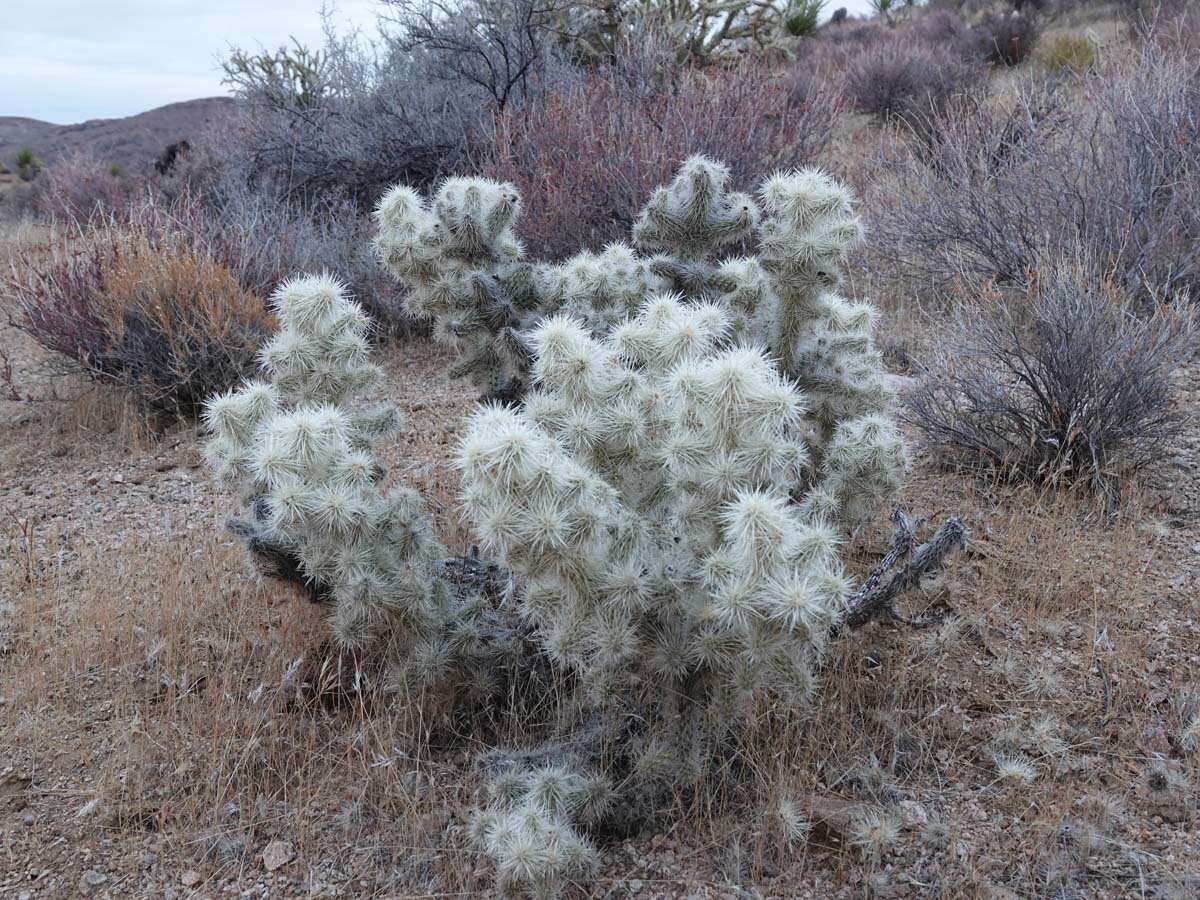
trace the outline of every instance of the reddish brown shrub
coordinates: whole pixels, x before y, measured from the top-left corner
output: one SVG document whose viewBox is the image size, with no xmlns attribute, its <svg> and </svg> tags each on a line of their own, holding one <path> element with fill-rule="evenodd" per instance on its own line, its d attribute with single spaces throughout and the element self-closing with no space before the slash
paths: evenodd
<svg viewBox="0 0 1200 900">
<path fill-rule="evenodd" d="M 817 78 L 773 73 L 760 67 L 749 65 L 704 73 L 685 72 L 669 83 L 635 83 L 610 70 L 601 70 L 572 85 L 549 94 L 541 105 L 507 112 L 498 119 L 490 155 L 481 168 L 486 175 L 515 184 L 525 199 L 519 234 L 542 258 L 561 258 L 585 248 L 596 249 L 614 240 L 627 239 L 634 217 L 655 187 L 668 181 L 680 161 L 697 152 L 721 159 L 730 166 L 736 183 L 746 184 L 773 169 L 811 164 L 827 144 L 841 104 L 834 92 Z"/>
<path fill-rule="evenodd" d="M 232 385 L 252 372 L 258 344 L 271 325 L 262 300 L 243 289 L 229 269 L 174 237 L 134 230 L 110 221 L 90 225 L 48 245 L 28 247 L 15 257 L 6 288 L 17 306 L 14 324 L 48 349 L 62 355 L 92 377 L 122 383 L 148 409 L 192 415 L 209 396 Z"/>
<path fill-rule="evenodd" d="M 56 161 L 42 170 L 34 183 L 32 200 L 35 211 L 46 218 L 73 220 L 85 220 L 97 214 L 107 215 L 128 206 L 132 198 L 145 188 L 145 181 L 130 177 L 86 153 L 81 152 Z"/>
</svg>

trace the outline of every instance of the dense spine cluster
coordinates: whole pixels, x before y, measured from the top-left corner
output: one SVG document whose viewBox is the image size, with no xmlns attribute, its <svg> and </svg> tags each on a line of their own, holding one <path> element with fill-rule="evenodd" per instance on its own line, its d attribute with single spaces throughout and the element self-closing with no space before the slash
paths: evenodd
<svg viewBox="0 0 1200 900">
<path fill-rule="evenodd" d="M 750 196 L 728 190 L 730 174 L 725 166 L 697 156 L 686 161 L 671 184 L 657 188 L 634 224 L 633 239 L 639 250 L 651 255 L 650 266 L 653 273 L 666 280 L 666 288 L 690 299 L 700 299 L 710 296 L 714 289 L 713 278 L 719 253 L 752 239 L 759 217 L 758 207 Z"/>
<path fill-rule="evenodd" d="M 605 338 L 597 338 L 569 316 L 552 317 L 532 332 L 534 385 L 522 409 L 486 406 L 473 419 L 460 451 L 465 507 L 485 544 L 528 582 L 522 608 L 554 661 L 579 672 L 595 703 L 612 708 L 635 696 L 650 700 L 658 726 L 645 737 L 634 765 L 641 777 L 684 780 L 699 774 L 712 747 L 735 723 L 753 693 L 767 689 L 796 703 L 810 697 L 817 663 L 850 589 L 838 557 L 839 531 L 825 519 L 809 518 L 790 498 L 807 484 L 809 467 L 805 397 L 759 348 L 726 345 L 729 318 L 719 306 L 659 296 Z M 509 863 L 501 846 L 496 857 L 502 872 Z"/>
<path fill-rule="evenodd" d="M 406 286 L 405 306 L 410 315 L 433 320 L 435 338 L 459 354 L 451 375 L 468 378 L 490 397 L 515 398 L 525 390 L 530 354 L 523 335 L 549 312 L 567 308 L 601 332 L 636 309 L 655 280 L 644 261 L 622 244 L 612 244 L 599 254 L 584 252 L 558 266 L 529 263 L 513 230 L 521 204 L 514 186 L 481 178 L 458 178 L 445 181 L 427 206 L 417 193 L 406 187 L 396 187 L 383 198 L 376 211 L 378 230 L 374 246 L 383 263 Z"/>
<path fill-rule="evenodd" d="M 805 399 L 760 349 L 722 346 L 729 319 L 715 304 L 688 305 L 663 295 L 606 338 L 597 339 L 568 317 L 554 317 L 533 332 L 535 385 L 522 410 L 488 406 L 475 415 L 461 448 L 465 506 L 484 542 L 530 582 L 524 604 L 554 659 L 587 672 L 586 683 L 599 700 L 620 696 L 643 685 L 678 684 L 711 674 L 711 690 L 743 698 L 744 690 L 767 686 L 792 697 L 808 696 L 813 666 L 848 591 L 837 556 L 839 533 L 823 520 L 806 520 L 789 497 L 806 482 Z"/>
<path fill-rule="evenodd" d="M 777 174 L 763 181 L 756 198 L 731 190 L 729 169 L 702 156 L 687 160 L 671 183 L 656 190 L 633 225 L 633 247 L 614 243 L 599 253 L 583 252 L 558 266 L 527 262 L 513 230 L 521 204 L 513 186 L 480 179 L 447 180 L 427 206 L 416 193 L 402 186 L 391 191 L 379 206 L 376 246 L 383 261 L 406 285 L 409 312 L 434 319 L 436 337 L 456 348 L 460 358 L 453 373 L 470 377 L 489 397 L 517 400 L 527 388 L 532 357 L 529 337 L 538 324 L 556 313 L 571 313 L 593 336 L 602 337 L 638 310 L 647 297 L 669 291 L 691 303 L 718 302 L 729 318 L 725 343 L 766 348 L 785 376 L 794 380 L 804 393 L 812 430 L 807 439 L 812 465 L 806 490 L 809 513 L 846 528 L 856 528 L 897 491 L 906 456 L 899 434 L 887 415 L 892 398 L 872 336 L 876 313 L 869 304 L 847 300 L 838 293 L 846 256 L 862 241 L 863 229 L 847 189 L 816 169 Z"/>
<path fill-rule="evenodd" d="M 894 398 L 872 336 L 876 315 L 870 304 L 848 300 L 838 293 L 847 254 L 863 240 L 863 228 L 848 191 L 823 172 L 808 170 L 771 176 L 759 189 L 763 210 L 756 258 L 735 260 L 723 265 L 718 280 L 723 281 L 720 302 L 735 310 L 749 310 L 746 335 L 770 348 L 784 374 L 795 381 L 809 404 L 808 418 L 813 427 L 809 442 L 814 469 L 806 502 L 810 518 L 820 517 L 849 530 L 861 525 L 898 492 L 907 457 L 899 432 L 887 414 Z"/>
<path fill-rule="evenodd" d="M 585 876 L 595 869 L 598 861 L 596 851 L 575 829 L 575 825 L 594 823 L 605 814 L 612 795 L 606 780 L 594 774 L 580 774 L 559 766 L 545 766 L 533 770 L 507 773 L 489 784 L 490 802 L 473 816 L 470 826 L 471 837 L 479 848 L 498 862 L 497 888 L 502 897 L 528 892 L 536 897 L 554 898 L 562 896 L 565 883 Z"/>
<path fill-rule="evenodd" d="M 518 392 L 529 360 L 520 334 L 536 320 L 541 306 L 533 266 L 523 260 L 523 250 L 512 229 L 519 212 L 520 200 L 514 187 L 485 179 L 454 178 L 443 183 L 428 206 L 414 190 L 401 186 L 393 188 L 381 201 L 375 213 L 378 229 L 375 246 L 381 260 L 406 286 L 405 308 L 414 316 L 433 319 L 435 339 L 454 347 L 460 358 L 451 374 L 469 378 L 491 395 Z"/>
<path fill-rule="evenodd" d="M 368 361 L 368 319 L 336 280 L 323 276 L 297 278 L 279 287 L 271 302 L 281 330 L 261 350 L 261 361 L 270 381 L 255 381 L 212 399 L 206 406 L 206 423 L 213 434 L 205 449 L 217 476 L 238 486 L 251 514 L 237 526 L 252 548 L 291 555 L 316 594 L 333 600 L 332 628 L 342 644 L 357 648 L 384 634 L 394 645 L 393 660 L 424 661 L 424 675 L 436 674 L 446 649 L 441 645 L 449 611 L 448 591 L 434 574 L 443 554 L 429 527 L 420 496 L 409 487 L 382 488 L 383 471 L 370 451 L 372 443 L 398 430 L 401 420 L 395 407 L 356 408 L 351 400 L 378 380 L 380 371 Z"/>
</svg>

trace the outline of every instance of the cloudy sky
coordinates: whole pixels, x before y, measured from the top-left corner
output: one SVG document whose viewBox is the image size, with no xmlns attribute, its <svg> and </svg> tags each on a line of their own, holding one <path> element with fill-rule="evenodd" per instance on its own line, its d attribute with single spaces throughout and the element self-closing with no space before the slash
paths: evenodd
<svg viewBox="0 0 1200 900">
<path fill-rule="evenodd" d="M 0 115 L 25 116 L 62 124 L 129 115 L 172 102 L 227 93 L 220 80 L 219 61 L 231 46 L 276 48 L 293 36 L 310 46 L 321 43 L 320 0 L 48 0 L 23 5 L 31 14 L 9 16 L 0 32 Z M 376 0 L 338 0 L 333 18 L 343 26 L 372 28 Z M 828 9 L 846 5 L 852 13 L 867 9 L 869 0 L 831 0 Z"/>
</svg>

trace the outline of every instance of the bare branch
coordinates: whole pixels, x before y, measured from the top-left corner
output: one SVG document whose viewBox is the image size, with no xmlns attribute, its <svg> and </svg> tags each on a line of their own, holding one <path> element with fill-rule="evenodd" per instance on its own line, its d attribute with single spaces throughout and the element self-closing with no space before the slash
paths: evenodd
<svg viewBox="0 0 1200 900">
<path fill-rule="evenodd" d="M 909 555 L 919 522 L 912 519 L 897 508 L 892 517 L 895 528 L 888 550 L 881 562 L 850 600 L 847 612 L 835 633 L 845 629 L 856 629 L 876 619 L 887 619 L 913 625 L 924 624 L 919 621 L 907 619 L 895 610 L 894 603 L 899 596 L 917 586 L 925 578 L 941 570 L 952 550 L 966 548 L 967 533 L 960 518 L 955 515 L 944 521 L 931 538 L 919 546 L 906 564 L 883 585 L 884 576 Z"/>
</svg>

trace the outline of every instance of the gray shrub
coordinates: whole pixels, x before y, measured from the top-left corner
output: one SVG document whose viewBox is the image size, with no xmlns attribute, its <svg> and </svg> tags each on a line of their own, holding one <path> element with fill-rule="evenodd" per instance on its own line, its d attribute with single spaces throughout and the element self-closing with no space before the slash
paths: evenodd
<svg viewBox="0 0 1200 900">
<path fill-rule="evenodd" d="M 1072 89 L 1052 81 L 1018 83 L 1012 103 L 998 104 L 967 96 L 932 116 L 917 140 L 898 141 L 882 153 L 877 187 L 881 202 L 874 222 L 875 248 L 885 263 L 921 291 L 946 292 L 962 281 L 977 284 L 991 279 L 1019 285 L 1048 259 L 1080 247 L 1131 294 L 1143 299 L 1168 293 L 1195 292 L 1200 278 L 1200 80 L 1195 63 L 1147 50 L 1132 62 L 1100 70 Z"/>
<path fill-rule="evenodd" d="M 1171 373 L 1193 343 L 1190 313 L 1166 305 L 1139 316 L 1121 290 L 1085 261 L 1059 261 L 1041 273 L 1025 298 L 992 297 L 961 312 L 928 356 L 921 381 L 907 402 L 908 418 L 919 427 L 932 450 L 945 461 L 984 467 L 1004 475 L 1048 483 L 1084 483 L 1109 495 L 1118 478 L 1163 458 L 1163 445 L 1173 435 L 1180 421 L 1172 406 Z"/>
</svg>

